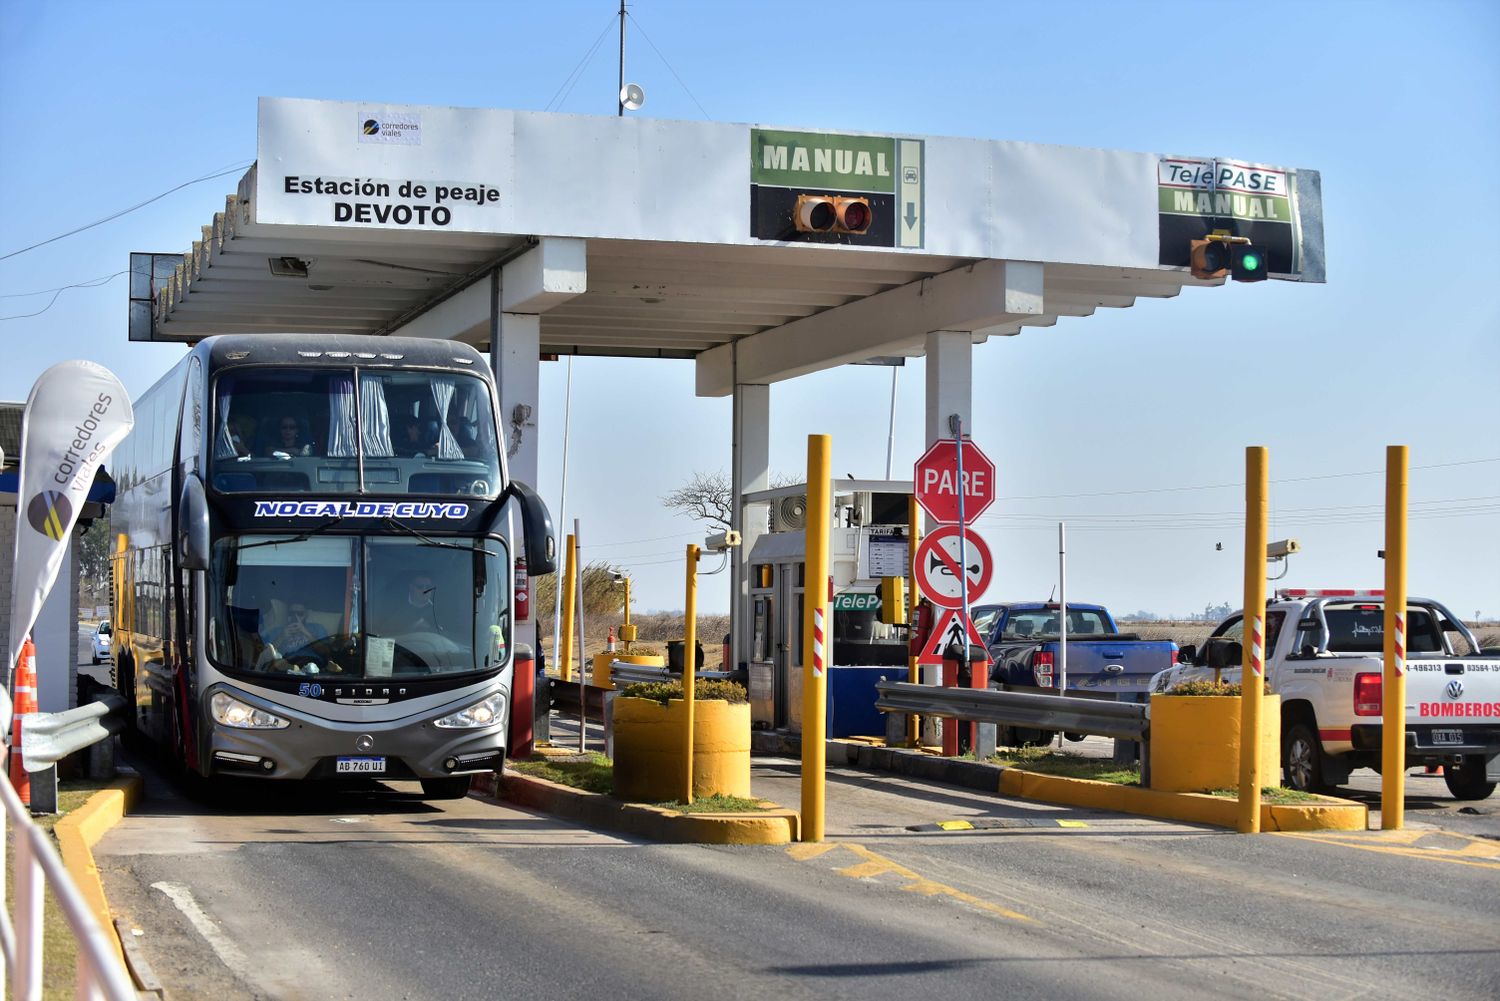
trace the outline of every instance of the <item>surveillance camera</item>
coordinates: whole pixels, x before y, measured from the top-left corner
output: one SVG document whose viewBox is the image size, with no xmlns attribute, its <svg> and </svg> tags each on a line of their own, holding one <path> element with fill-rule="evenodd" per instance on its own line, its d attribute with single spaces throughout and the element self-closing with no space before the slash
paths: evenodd
<svg viewBox="0 0 1500 1001">
<path fill-rule="evenodd" d="M 1267 554 L 1267 559 L 1281 559 L 1292 554 L 1300 552 L 1300 543 L 1295 539 L 1285 539 L 1269 543 L 1266 548 Z"/>
<path fill-rule="evenodd" d="M 718 533 L 705 539 L 703 548 L 708 551 L 717 552 L 724 552 L 731 548 L 738 547 L 741 543 L 741 536 L 739 532 L 731 530 Z"/>
</svg>

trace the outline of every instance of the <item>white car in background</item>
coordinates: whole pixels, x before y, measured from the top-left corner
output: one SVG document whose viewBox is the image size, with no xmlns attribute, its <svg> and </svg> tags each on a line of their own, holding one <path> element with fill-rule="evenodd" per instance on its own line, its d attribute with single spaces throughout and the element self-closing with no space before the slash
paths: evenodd
<svg viewBox="0 0 1500 1001">
<path fill-rule="evenodd" d="M 96 665 L 109 661 L 111 654 L 112 627 L 107 620 L 98 624 L 92 637 L 92 663 Z"/>
</svg>

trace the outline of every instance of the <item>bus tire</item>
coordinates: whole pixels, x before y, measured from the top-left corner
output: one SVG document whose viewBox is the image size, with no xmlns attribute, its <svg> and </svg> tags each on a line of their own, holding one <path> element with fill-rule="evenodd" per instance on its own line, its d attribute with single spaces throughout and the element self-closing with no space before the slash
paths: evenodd
<svg viewBox="0 0 1500 1001">
<path fill-rule="evenodd" d="M 1445 783 L 1456 800 L 1472 801 L 1486 799 L 1494 792 L 1497 783 L 1487 780 L 1485 759 L 1481 756 L 1476 756 L 1472 764 L 1468 756 L 1462 765 L 1445 765 L 1443 770 Z"/>
<path fill-rule="evenodd" d="M 465 775 L 459 776 L 432 778 L 424 778 L 420 780 L 424 799 L 438 800 L 449 799 L 462 799 L 467 795 L 472 777 Z"/>
</svg>

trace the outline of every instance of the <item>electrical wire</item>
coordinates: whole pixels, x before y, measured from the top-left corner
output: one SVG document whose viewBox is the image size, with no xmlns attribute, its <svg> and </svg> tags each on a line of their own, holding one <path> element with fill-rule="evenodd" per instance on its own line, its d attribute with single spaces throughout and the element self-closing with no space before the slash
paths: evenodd
<svg viewBox="0 0 1500 1001">
<path fill-rule="evenodd" d="M 633 13 L 627 12 L 627 16 L 635 24 L 645 39 L 703 115 L 706 120 L 712 121 L 712 118 L 661 51 L 655 44 Z"/>
<path fill-rule="evenodd" d="M 1245 484 L 1241 481 L 1220 484 L 1084 493 L 1041 495 L 1019 495 L 996 498 L 1003 501 L 1086 498 L 1181 492 L 1200 490 L 1238 488 Z M 1270 480 L 1272 484 L 1291 483 L 1384 474 L 1384 469 L 1316 475 Z M 1462 466 L 1486 463 L 1500 462 L 1500 457 L 1488 458 L 1412 466 L 1411 471 Z"/>
<path fill-rule="evenodd" d="M 206 175 L 184 182 L 130 207 L 116 212 L 87 224 L 0 256 L 0 262 L 107 223 L 153 203 L 173 193 L 189 186 L 228 175 L 243 170 L 255 162 L 248 159 L 228 169 Z"/>
<path fill-rule="evenodd" d="M 566 99 L 597 51 L 604 38 L 615 23 L 618 14 L 613 12 L 607 20 L 603 29 L 579 62 L 568 75 L 543 110 L 550 111 L 556 106 L 559 110 Z"/>
<path fill-rule="evenodd" d="M 116 278 L 132 271 L 128 268 L 103 277 L 70 284 L 56 288 L 27 293 L 16 293 L 0 294 L 0 298 L 18 298 L 52 294 L 52 298 L 47 305 L 32 313 L 0 317 L 0 322 L 38 316 L 50 310 L 57 302 L 62 292 L 76 288 L 98 288 L 109 284 Z M 145 275 L 146 271 L 138 271 L 134 273 Z"/>
</svg>

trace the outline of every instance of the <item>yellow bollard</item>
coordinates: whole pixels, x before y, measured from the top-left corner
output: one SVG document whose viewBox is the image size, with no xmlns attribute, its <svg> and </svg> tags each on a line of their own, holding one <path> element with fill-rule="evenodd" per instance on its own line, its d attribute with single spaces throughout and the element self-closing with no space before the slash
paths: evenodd
<svg viewBox="0 0 1500 1001">
<path fill-rule="evenodd" d="M 1406 651 L 1408 472 L 1408 446 L 1392 445 L 1387 448 L 1385 550 L 1382 729 L 1383 740 L 1382 771 L 1381 826 L 1383 830 L 1400 830 L 1404 827 Z"/>
<path fill-rule="evenodd" d="M 699 557 L 699 547 L 695 544 L 687 544 L 686 549 L 684 649 L 682 677 L 684 708 L 684 729 L 682 750 L 684 778 L 681 801 L 687 805 L 693 802 L 693 768 L 695 681 L 696 667 L 696 627 L 697 565 Z"/>
<path fill-rule="evenodd" d="M 910 610 L 907 618 L 910 638 L 915 632 L 920 601 L 920 594 L 916 583 L 917 577 L 916 557 L 920 536 L 920 510 L 916 498 L 913 494 L 908 500 L 909 582 L 909 598 Z M 919 747 L 920 717 L 910 713 L 907 718 L 907 746 L 914 748 Z M 910 652 L 911 647 L 909 643 L 908 682 L 914 684 L 920 683 L 920 667 L 917 655 Z"/>
<path fill-rule="evenodd" d="M 826 665 L 831 662 L 831 617 L 829 613 L 829 547 L 831 503 L 830 492 L 831 436 L 811 434 L 808 441 L 807 506 L 805 541 L 803 707 L 802 726 L 801 841 L 819 843 L 824 837 L 826 738 Z"/>
<path fill-rule="evenodd" d="M 1244 551 L 1244 602 L 1243 611 L 1239 790 L 1237 828 L 1240 833 L 1260 833 L 1261 773 L 1260 738 L 1264 684 L 1266 579 L 1267 492 L 1268 480 L 1267 449 L 1259 445 L 1246 448 L 1246 513 Z"/>
<path fill-rule="evenodd" d="M 554 651 L 558 676 L 563 682 L 571 681 L 572 674 L 574 614 L 577 573 L 576 562 L 576 537 L 572 534 L 568 534 L 566 541 L 564 574 L 557 598 L 559 604 L 554 611 L 560 610 L 562 621 L 560 629 L 559 650 Z"/>
</svg>

